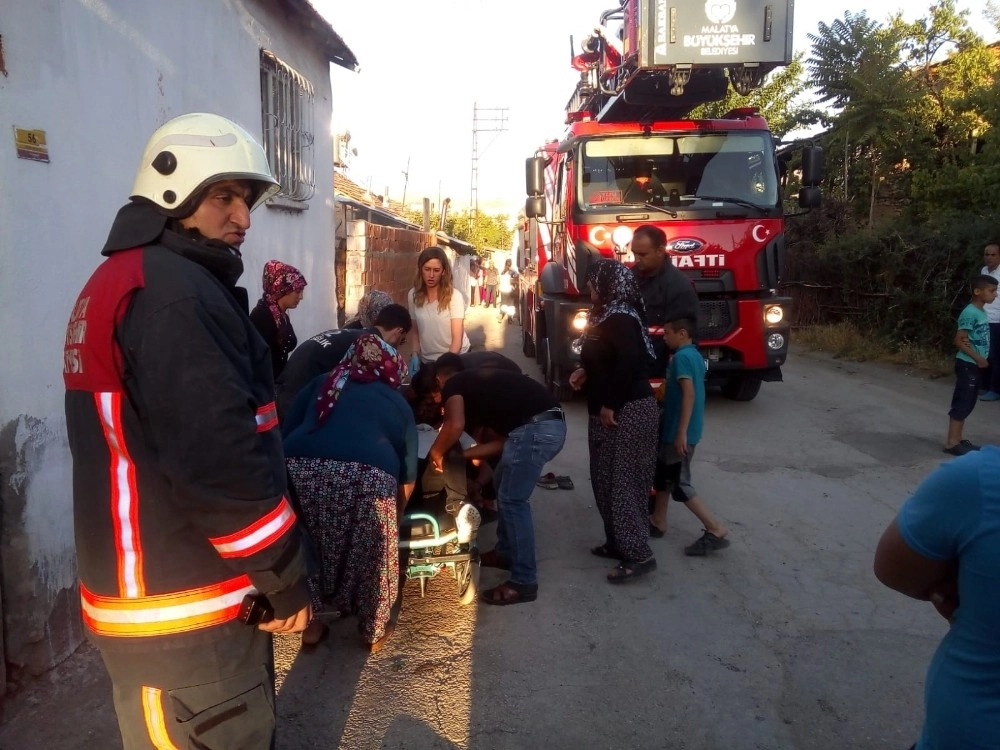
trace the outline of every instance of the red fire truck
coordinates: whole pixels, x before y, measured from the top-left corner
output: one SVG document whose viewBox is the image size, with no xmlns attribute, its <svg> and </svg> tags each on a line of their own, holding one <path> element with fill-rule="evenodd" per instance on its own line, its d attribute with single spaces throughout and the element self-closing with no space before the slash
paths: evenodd
<svg viewBox="0 0 1000 750">
<path fill-rule="evenodd" d="M 790 299 L 778 294 L 785 258 L 783 190 L 786 163 L 763 117 L 753 108 L 736 109 L 715 120 L 684 119 L 697 105 L 725 98 L 730 82 L 741 95 L 759 86 L 767 72 L 792 60 L 792 0 L 713 0 L 707 3 L 658 0 L 621 0 L 621 7 L 607 11 L 572 63 L 582 76 L 567 107 L 567 131 L 561 140 L 547 142 L 527 163 L 526 241 L 527 273 L 522 274 L 521 316 L 524 354 L 536 357 L 554 394 L 565 400 L 572 396 L 567 380 L 579 358 L 579 336 L 586 324 L 590 301 L 582 291 L 590 259 L 607 256 L 631 263 L 630 243 L 636 227 L 650 223 L 666 231 L 670 260 L 692 280 L 699 297 L 699 346 L 708 364 L 709 379 L 736 400 L 753 400 L 762 381 L 779 381 L 788 350 Z M 800 207 L 811 208 L 820 204 L 821 148 L 801 148 Z"/>
</svg>

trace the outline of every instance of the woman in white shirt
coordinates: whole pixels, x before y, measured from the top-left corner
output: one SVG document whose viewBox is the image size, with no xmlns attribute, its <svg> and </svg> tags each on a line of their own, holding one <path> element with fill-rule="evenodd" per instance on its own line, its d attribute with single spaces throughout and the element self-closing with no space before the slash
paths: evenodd
<svg viewBox="0 0 1000 750">
<path fill-rule="evenodd" d="M 422 251 L 417 260 L 417 273 L 413 288 L 408 293 L 408 308 L 415 325 L 411 332 L 414 351 L 423 363 L 435 362 L 444 352 L 465 353 L 470 349 L 470 342 L 464 330 L 465 302 L 463 295 L 454 289 L 451 267 L 446 254 L 440 247 L 432 246 Z"/>
</svg>

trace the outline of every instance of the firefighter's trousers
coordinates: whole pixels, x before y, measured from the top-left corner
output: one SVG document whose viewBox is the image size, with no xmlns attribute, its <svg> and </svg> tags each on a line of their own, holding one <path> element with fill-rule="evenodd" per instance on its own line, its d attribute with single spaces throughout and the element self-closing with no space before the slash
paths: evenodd
<svg viewBox="0 0 1000 750">
<path fill-rule="evenodd" d="M 148 651 L 102 648 L 102 657 L 113 682 L 115 707 L 125 750 L 234 750 L 273 750 L 275 723 L 274 665 L 271 635 L 250 626 L 240 625 L 240 636 L 193 647 L 158 649 L 155 638 L 142 639 L 150 642 Z"/>
</svg>

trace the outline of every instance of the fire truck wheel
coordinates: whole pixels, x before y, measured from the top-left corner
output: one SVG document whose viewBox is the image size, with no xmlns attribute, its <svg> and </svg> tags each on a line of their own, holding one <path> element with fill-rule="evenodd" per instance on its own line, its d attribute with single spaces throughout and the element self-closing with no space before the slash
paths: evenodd
<svg viewBox="0 0 1000 750">
<path fill-rule="evenodd" d="M 757 396 L 762 382 L 760 376 L 744 374 L 730 377 L 722 387 L 722 392 L 726 397 L 736 401 L 746 402 L 751 401 Z"/>
<path fill-rule="evenodd" d="M 564 381 L 568 381 L 568 375 L 564 375 L 559 368 L 555 368 L 553 375 L 553 379 L 549 384 L 550 391 L 557 400 L 561 402 L 567 402 L 572 400 L 574 395 L 573 389 Z"/>
</svg>

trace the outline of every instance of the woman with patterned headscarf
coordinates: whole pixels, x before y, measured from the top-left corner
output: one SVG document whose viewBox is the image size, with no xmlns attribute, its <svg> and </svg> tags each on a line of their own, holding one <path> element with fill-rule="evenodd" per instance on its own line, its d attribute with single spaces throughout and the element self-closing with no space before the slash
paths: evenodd
<svg viewBox="0 0 1000 750">
<path fill-rule="evenodd" d="M 297 307 L 303 298 L 303 291 L 307 283 L 302 273 L 291 265 L 275 260 L 270 260 L 265 265 L 262 276 L 263 295 L 251 312 L 250 317 L 256 328 L 270 348 L 273 374 L 275 379 L 279 376 L 287 361 L 288 355 L 297 345 L 297 339 L 286 311 Z"/>
<path fill-rule="evenodd" d="M 387 292 L 373 289 L 367 292 L 359 301 L 356 314 L 347 321 L 344 328 L 355 330 L 369 329 L 373 328 L 380 312 L 395 301 Z"/>
<path fill-rule="evenodd" d="M 282 425 L 287 466 L 307 526 L 321 562 L 318 573 L 309 580 L 313 612 L 333 611 L 358 615 L 363 642 L 372 652 L 379 650 L 392 633 L 398 613 L 399 590 L 398 519 L 417 479 L 417 432 L 412 410 L 399 390 L 407 368 L 397 350 L 374 333 L 364 333 L 353 343 L 339 366 L 316 379 L 300 393 Z M 308 650 L 329 633 L 322 621 L 314 620 L 303 634 L 303 646 Z"/>
<path fill-rule="evenodd" d="M 648 368 L 653 357 L 644 304 L 633 274 L 621 262 L 601 258 L 591 263 L 586 278 L 593 305 L 583 339 L 580 367 L 570 376 L 570 386 L 585 393 L 590 417 L 588 433 L 591 478 L 596 504 L 604 524 L 605 542 L 590 551 L 595 555 L 621 561 L 607 576 L 610 582 L 621 583 L 655 570 L 656 561 L 648 542 L 648 494 L 653 482 L 658 439 L 658 406 L 648 381 Z"/>
</svg>

